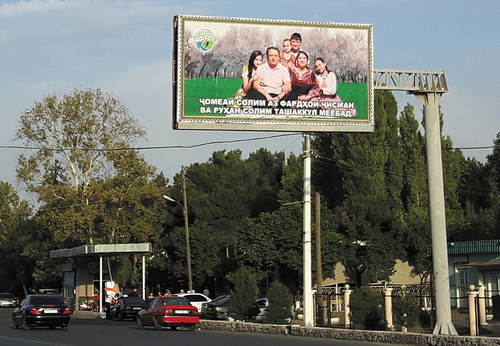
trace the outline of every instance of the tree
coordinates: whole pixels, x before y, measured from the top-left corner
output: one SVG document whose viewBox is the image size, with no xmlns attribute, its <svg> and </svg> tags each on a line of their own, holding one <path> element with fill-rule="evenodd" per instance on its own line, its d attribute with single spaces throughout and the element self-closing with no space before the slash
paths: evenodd
<svg viewBox="0 0 500 346">
<path fill-rule="evenodd" d="M 271 285 L 268 293 L 269 305 L 267 309 L 268 314 L 265 316 L 264 323 L 281 324 L 287 324 L 291 322 L 292 311 L 293 301 L 293 297 L 289 290 L 284 285 L 277 281 L 274 281 Z"/>
<path fill-rule="evenodd" d="M 493 150 L 491 154 L 487 156 L 486 168 L 488 176 L 488 182 L 491 189 L 489 196 L 489 200 L 491 204 L 491 211 L 494 216 L 494 233 L 498 239 L 498 231 L 500 228 L 500 132 L 496 137 L 494 141 L 494 145 Z"/>
<path fill-rule="evenodd" d="M 414 107 L 409 104 L 407 104 L 401 113 L 399 124 L 399 131 L 401 139 L 403 166 L 403 188 L 401 197 L 404 210 L 404 221 L 406 226 L 403 238 L 403 242 L 405 245 L 405 255 L 404 259 L 414 268 L 412 270 L 415 275 L 420 275 L 423 280 L 428 277 L 431 266 L 431 259 L 426 248 L 430 245 L 431 238 L 429 212 L 429 197 L 428 192 L 425 138 L 419 130 L 419 124 L 414 115 Z"/>
<path fill-rule="evenodd" d="M 398 133 L 397 105 L 393 95 L 389 92 L 375 92 L 375 132 L 366 134 L 341 133 L 316 135 L 313 145 L 320 159 L 313 164 L 320 172 L 320 176 L 314 180 L 314 184 L 337 214 L 337 230 L 342 237 L 341 246 L 342 262 L 347 271 L 357 283 L 358 287 L 364 283 L 389 279 L 393 272 L 396 260 L 402 256 L 404 250 L 400 246 L 403 227 L 401 193 L 403 184 L 402 173 L 401 150 Z M 337 192 L 334 196 L 331 191 Z M 341 184 L 340 189 L 336 184 Z M 394 245 L 387 247 L 389 243 Z"/>
<path fill-rule="evenodd" d="M 239 264 L 248 266 L 254 268 L 259 274 L 259 278 L 271 278 L 271 280 L 281 280 L 290 287 L 296 289 L 300 286 L 299 275 L 302 271 L 303 262 L 302 257 L 302 231 L 303 227 L 302 222 L 302 210 L 300 205 L 281 206 L 280 210 L 272 213 L 263 213 L 257 218 L 246 218 L 239 229 L 238 248 L 238 254 L 237 259 Z"/>
<path fill-rule="evenodd" d="M 243 320 L 248 316 L 253 304 L 257 298 L 258 292 L 257 283 L 257 279 L 255 275 L 249 267 L 242 266 L 235 271 L 227 274 L 227 278 L 234 286 L 234 288 L 231 292 L 231 297 L 228 308 L 228 315 L 236 320 Z"/>
<path fill-rule="evenodd" d="M 30 226 L 31 222 L 32 210 L 26 201 L 21 200 L 11 184 L 4 182 L 0 182 L 0 275 L 3 279 L 1 284 L 2 290 L 20 292 L 21 288 L 26 295 L 33 281 L 33 274 L 40 248 L 40 244 L 37 240 L 36 234 Z"/>
<path fill-rule="evenodd" d="M 241 157 L 241 151 L 237 150 L 228 152 L 222 151 L 214 152 L 207 163 L 197 163 L 185 168 L 188 209 L 189 230 L 191 249 L 193 283 L 195 287 L 207 286 L 207 273 L 216 275 L 218 285 L 224 283 L 226 273 L 235 268 L 234 255 L 234 244 L 239 242 L 239 228 L 246 217 L 256 218 L 261 213 L 275 210 L 279 207 L 278 195 L 284 158 L 282 153 L 271 153 L 263 148 L 250 155 L 245 161 Z M 173 275 L 177 281 L 186 282 L 186 262 L 184 222 L 181 205 L 168 207 L 174 216 L 167 226 L 168 248 L 167 252 L 171 255 L 170 260 L 174 269 Z M 179 174 L 174 177 L 174 185 L 170 186 L 167 194 L 177 201 L 182 201 L 183 197 L 182 176 Z"/>
<path fill-rule="evenodd" d="M 17 175 L 27 186 L 29 191 L 37 193 L 40 202 L 44 203 L 39 212 L 38 221 L 53 232 L 56 243 L 74 246 L 86 243 L 133 242 L 146 240 L 152 232 L 150 209 L 160 192 L 155 184 L 150 182 L 154 176 L 154 167 L 148 165 L 138 152 L 129 148 L 134 141 L 145 136 L 145 132 L 119 99 L 98 90 L 74 90 L 71 94 L 47 96 L 22 113 L 16 139 L 23 141 L 25 147 L 36 147 L 36 153 L 28 155 L 19 155 Z"/>
<path fill-rule="evenodd" d="M 63 184 L 72 186 L 75 190 L 86 189 L 93 179 L 106 177 L 110 162 L 109 155 L 114 150 L 127 148 L 136 140 L 145 136 L 145 131 L 132 116 L 119 99 L 98 90 L 75 90 L 70 94 L 59 95 L 55 94 L 45 96 L 42 101 L 37 101 L 30 109 L 25 109 L 21 115 L 15 139 L 22 141 L 26 148 L 35 148 L 36 152 L 30 155 L 19 155 L 17 176 L 27 184 L 29 190 L 39 193 L 42 202 L 54 195 L 58 198 L 65 198 L 58 194 L 56 187 Z"/>
<path fill-rule="evenodd" d="M 355 288 L 352 293 L 350 302 L 351 316 L 351 325 L 353 329 L 374 330 L 384 330 L 386 326 L 384 324 L 383 297 L 379 292 L 374 291 L 370 288 Z"/>
</svg>

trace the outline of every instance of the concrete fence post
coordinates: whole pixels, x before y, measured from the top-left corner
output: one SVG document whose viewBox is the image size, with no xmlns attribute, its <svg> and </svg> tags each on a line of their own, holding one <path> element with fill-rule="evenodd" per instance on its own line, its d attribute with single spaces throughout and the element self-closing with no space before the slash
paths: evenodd
<svg viewBox="0 0 500 346">
<path fill-rule="evenodd" d="M 385 309 L 386 325 L 388 329 L 389 330 L 393 330 L 394 326 L 393 322 L 392 301 L 392 294 L 393 288 L 386 288 L 384 292 L 385 300 Z"/>
<path fill-rule="evenodd" d="M 484 326 L 488 324 L 486 320 L 486 311 L 485 290 L 485 286 L 481 284 L 478 288 L 478 296 L 479 316 L 479 321 L 481 326 Z"/>
<path fill-rule="evenodd" d="M 349 288 L 347 284 L 346 286 L 346 290 L 344 292 L 345 313 L 345 327 L 348 328 L 350 327 L 350 305 L 349 307 L 350 301 L 350 295 L 352 291 L 347 288 Z"/>
<path fill-rule="evenodd" d="M 473 290 L 476 288 L 472 285 L 471 284 L 470 289 L 471 291 L 467 294 L 469 295 L 468 299 L 469 311 L 470 335 L 471 336 L 476 336 L 478 335 L 477 330 L 477 320 L 475 304 L 475 298 L 477 297 L 478 293 L 478 292 Z"/>
</svg>

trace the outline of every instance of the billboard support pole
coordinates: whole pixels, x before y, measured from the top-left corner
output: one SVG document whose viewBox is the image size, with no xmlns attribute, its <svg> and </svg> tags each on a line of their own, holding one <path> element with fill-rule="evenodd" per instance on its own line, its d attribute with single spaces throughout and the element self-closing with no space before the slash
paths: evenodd
<svg viewBox="0 0 500 346">
<path fill-rule="evenodd" d="M 435 92 L 420 92 L 414 94 L 423 105 L 426 139 L 426 147 L 428 171 L 430 214 L 433 273 L 435 281 L 436 323 L 433 334 L 450 335 L 458 335 L 452 323 L 451 314 L 450 294 L 448 260 L 444 192 L 441 146 L 441 138 L 439 108 L 439 102 L 441 98 L 441 93 Z"/>
<path fill-rule="evenodd" d="M 304 315 L 304 323 L 306 327 L 314 327 L 313 318 L 314 320 L 313 305 L 311 263 L 311 163 L 310 142 L 310 138 L 309 134 L 304 134 L 304 173 L 303 196 L 304 205 L 303 206 L 303 227 L 304 231 L 303 262 L 303 293 Z"/>
</svg>

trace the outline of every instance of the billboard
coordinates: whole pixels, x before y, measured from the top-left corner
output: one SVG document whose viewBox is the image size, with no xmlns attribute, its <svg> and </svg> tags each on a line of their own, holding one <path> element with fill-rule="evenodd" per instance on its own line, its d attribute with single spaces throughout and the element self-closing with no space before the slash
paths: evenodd
<svg viewBox="0 0 500 346">
<path fill-rule="evenodd" d="M 176 15 L 174 20 L 173 79 L 173 129 L 327 132 L 343 131 L 358 132 L 370 132 L 374 130 L 373 107 L 373 38 L 372 25 L 295 21 Z"/>
</svg>

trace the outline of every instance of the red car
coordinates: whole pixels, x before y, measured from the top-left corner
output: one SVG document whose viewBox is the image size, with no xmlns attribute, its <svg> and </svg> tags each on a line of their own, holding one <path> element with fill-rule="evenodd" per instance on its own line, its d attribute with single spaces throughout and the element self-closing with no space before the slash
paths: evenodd
<svg viewBox="0 0 500 346">
<path fill-rule="evenodd" d="M 187 327 L 189 330 L 194 331 L 200 319 L 198 310 L 184 297 L 172 296 L 159 296 L 150 300 L 146 308 L 140 311 L 137 317 L 137 325 L 138 329 L 142 329 L 146 326 L 153 326 L 157 330 L 161 330 L 162 326 L 170 327 L 170 329 L 175 330 L 179 327 Z"/>
</svg>

